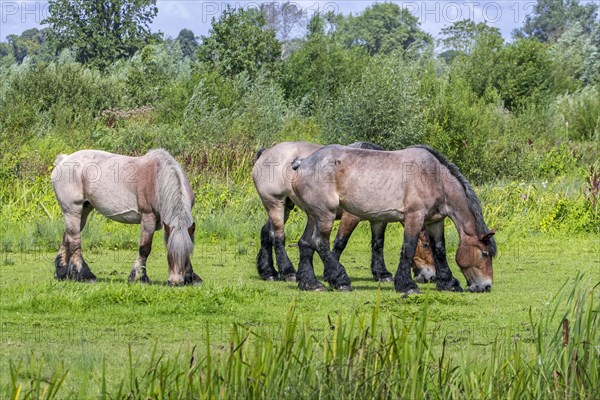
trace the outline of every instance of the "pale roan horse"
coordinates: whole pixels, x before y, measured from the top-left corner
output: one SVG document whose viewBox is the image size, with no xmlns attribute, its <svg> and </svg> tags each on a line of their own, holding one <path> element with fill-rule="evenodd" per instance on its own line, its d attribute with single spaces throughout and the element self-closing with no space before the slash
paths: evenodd
<svg viewBox="0 0 600 400">
<path fill-rule="evenodd" d="M 283 142 L 266 149 L 262 149 L 257 154 L 252 176 L 256 189 L 268 215 L 267 223 L 261 228 L 261 246 L 257 258 L 257 268 L 260 277 L 265 280 L 296 280 L 296 272 L 285 250 L 285 235 L 284 226 L 294 205 L 291 199 L 294 161 L 307 157 L 325 146 L 306 142 Z M 392 275 L 385 266 L 383 248 L 387 222 L 371 222 L 372 244 L 371 270 L 374 281 L 391 281 Z M 428 241 L 423 234 L 424 240 L 420 241 L 412 264 L 415 277 L 419 282 L 426 282 L 434 278 L 435 272 L 432 255 Z M 333 255 L 338 261 L 348 242 L 349 238 L 361 219 L 339 208 L 336 213 L 336 218 L 340 219 L 339 231 L 334 242 Z M 366 142 L 356 142 L 349 147 L 366 148 L 374 150 L 383 150 L 379 146 Z M 329 282 L 329 269 L 324 271 L 324 279 Z M 275 253 L 275 260 L 279 269 L 279 273 L 274 267 L 273 248 Z M 342 286 L 336 287 L 342 290 L 351 288 Z"/>
<path fill-rule="evenodd" d="M 146 261 L 151 249 L 154 231 L 164 227 L 164 239 L 166 244 L 169 276 L 167 281 L 169 285 L 198 284 L 202 280 L 192 269 L 191 258 L 194 247 L 194 237 L 195 225 L 191 211 L 194 201 L 194 193 L 183 170 L 177 161 L 165 150 L 157 148 L 140 157 L 131 157 L 95 150 L 82 150 L 69 155 L 59 155 L 56 159 L 52 177 L 52 184 L 59 204 L 64 214 L 66 229 L 55 263 L 55 278 L 60 280 L 69 279 L 77 281 L 94 282 L 96 278 L 82 257 L 80 236 L 90 212 L 94 209 L 111 220 L 129 224 L 141 224 L 141 234 L 138 257 L 131 270 L 129 281 L 150 282 L 146 270 Z"/>
<path fill-rule="evenodd" d="M 425 224 L 432 248 L 436 271 L 435 283 L 439 290 L 462 291 L 459 283 L 452 275 L 446 259 L 444 231 L 444 219 L 449 216 L 458 231 L 460 242 L 455 258 L 467 281 L 468 289 L 474 292 L 490 291 L 492 286 L 492 258 L 497 253 L 493 230 L 489 230 L 484 221 L 480 203 L 471 186 L 455 165 L 446 160 L 440 153 L 426 146 L 415 146 L 394 152 L 376 151 L 333 145 L 320 149 L 300 162 L 292 181 L 293 193 L 291 200 L 308 214 L 309 218 L 305 231 L 299 243 L 301 258 L 297 275 L 300 288 L 319 290 L 320 285 L 309 262 L 304 262 L 316 249 L 324 264 L 329 267 L 333 285 L 349 285 L 350 281 L 343 267 L 330 251 L 329 240 L 332 226 L 339 207 L 362 219 L 378 222 L 401 222 L 404 227 L 404 237 L 399 266 L 394 278 L 395 289 L 405 294 L 414 294 L 420 292 L 410 273 L 410 267 L 421 229 Z"/>
</svg>

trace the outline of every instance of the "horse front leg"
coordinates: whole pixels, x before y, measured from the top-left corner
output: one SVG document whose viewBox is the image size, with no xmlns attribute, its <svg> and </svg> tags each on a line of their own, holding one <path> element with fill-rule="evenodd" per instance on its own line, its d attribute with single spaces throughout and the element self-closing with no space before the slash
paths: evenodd
<svg viewBox="0 0 600 400">
<path fill-rule="evenodd" d="M 371 244 L 372 248 L 371 269 L 374 281 L 379 282 L 392 282 L 392 274 L 387 269 L 385 264 L 383 250 L 384 250 L 385 234 L 387 223 L 381 222 L 371 222 L 371 226 L 372 240 Z"/>
<path fill-rule="evenodd" d="M 445 245 L 444 228 L 443 220 L 430 225 L 426 227 L 431 247 L 433 254 L 433 258 L 435 266 L 435 278 L 436 286 L 438 290 L 462 292 L 464 291 L 457 279 L 453 277 L 452 273 L 447 262 Z"/>
<path fill-rule="evenodd" d="M 153 235 L 156 229 L 157 221 L 154 214 L 142 214 L 140 245 L 139 246 L 138 256 L 131 270 L 128 280 L 131 284 L 137 280 L 142 283 L 152 283 L 147 275 L 146 266 L 147 259 L 151 251 L 152 245 Z"/>
<path fill-rule="evenodd" d="M 55 276 L 59 279 L 71 279 L 75 281 L 88 282 L 95 282 L 96 278 L 83 258 L 81 250 L 81 238 L 80 234 L 83 226 L 81 213 L 77 214 L 65 214 L 65 221 L 66 229 L 63 242 L 59 251 L 59 256 L 64 247 L 68 256 L 67 272 L 60 278 L 57 271 Z"/>
</svg>

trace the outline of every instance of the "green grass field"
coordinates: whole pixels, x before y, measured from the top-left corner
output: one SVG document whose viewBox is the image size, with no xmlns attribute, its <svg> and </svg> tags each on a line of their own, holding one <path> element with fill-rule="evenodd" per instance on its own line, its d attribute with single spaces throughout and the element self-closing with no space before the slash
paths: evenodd
<svg viewBox="0 0 600 400">
<path fill-rule="evenodd" d="M 165 248 L 158 235 L 147 267 L 153 285 L 127 284 L 127 277 L 136 251 L 86 250 L 84 242 L 84 256 L 99 279 L 94 285 L 53 280 L 53 252 L 3 253 L 0 263 L 0 398 L 10 398 L 18 390 L 22 397 L 56 396 L 60 398 L 106 397 L 161 398 L 148 382 L 161 382 L 162 378 L 147 378 L 152 365 L 166 365 L 173 369 L 171 378 L 188 373 L 191 357 L 214 364 L 214 369 L 231 357 L 240 332 L 251 332 L 252 339 L 238 342 L 255 351 L 264 336 L 276 347 L 284 343 L 293 320 L 299 323 L 292 329 L 309 334 L 316 346 L 325 349 L 343 326 L 376 327 L 383 337 L 395 337 L 394 324 L 401 326 L 426 319 L 425 336 L 438 338 L 430 349 L 439 358 L 443 342 L 446 359 L 460 364 L 465 355 L 486 364 L 498 342 L 507 338 L 532 348 L 537 339 L 535 322 L 556 305 L 558 312 L 552 318 L 550 332 L 557 331 L 566 303 L 557 304 L 553 298 L 566 282 L 569 291 L 578 274 L 584 274 L 577 286 L 589 289 L 588 297 L 594 297 L 596 315 L 600 303 L 598 287 L 590 289 L 600 281 L 600 244 L 597 237 L 547 238 L 539 235 L 517 240 L 498 234 L 499 255 L 494 262 L 494 286 L 491 293 L 482 294 L 438 292 L 433 285 L 421 285 L 422 295 L 403 299 L 390 285 L 372 282 L 369 267 L 370 250 L 366 226 L 361 226 L 341 258 L 353 282 L 354 292 L 304 293 L 294 283 L 262 282 L 255 271 L 256 238 L 249 238 L 246 243 L 198 242 L 193 260 L 194 268 L 205 281 L 200 287 L 172 288 L 163 285 L 167 277 Z M 386 260 L 390 270 L 395 271 L 398 260 L 401 228 L 393 225 L 387 235 Z M 190 397 L 239 396 L 254 397 L 258 392 L 233 392 L 226 386 L 200 391 Z M 452 259 L 456 245 L 449 234 L 449 258 L 453 272 L 464 283 L 464 278 Z M 401 393 L 385 392 L 392 397 L 420 397 L 425 393 L 417 387 Z M 306 392 L 304 397 L 330 397 L 336 393 Z M 293 262 L 297 264 L 297 249 L 290 246 L 288 250 Z M 184 392 L 164 392 L 162 397 L 182 397 Z M 316 361 L 326 362 L 327 350 L 314 356 Z M 135 390 L 134 375 L 147 384 Z M 320 260 L 315 262 L 318 277 L 323 274 Z M 454 394 L 460 398 L 471 392 L 461 389 Z M 593 365 L 598 365 L 599 349 L 592 356 Z M 208 372 L 198 366 L 199 381 Z M 291 386 L 299 384 L 292 375 L 289 380 Z M 598 329 L 597 317 L 591 329 Z M 356 391 L 342 397 L 355 397 Z"/>
</svg>

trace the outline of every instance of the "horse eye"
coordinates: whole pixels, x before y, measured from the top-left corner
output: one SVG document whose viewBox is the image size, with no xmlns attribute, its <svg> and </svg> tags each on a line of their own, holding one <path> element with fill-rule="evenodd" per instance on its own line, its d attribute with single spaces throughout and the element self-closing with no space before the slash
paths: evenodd
<svg viewBox="0 0 600 400">
<path fill-rule="evenodd" d="M 482 255 L 485 257 L 489 257 L 489 252 L 485 251 L 482 251 Z"/>
</svg>

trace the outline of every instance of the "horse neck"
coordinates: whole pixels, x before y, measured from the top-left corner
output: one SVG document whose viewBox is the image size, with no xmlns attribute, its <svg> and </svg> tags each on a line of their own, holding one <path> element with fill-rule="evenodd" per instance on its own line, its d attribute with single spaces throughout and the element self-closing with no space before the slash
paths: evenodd
<svg viewBox="0 0 600 400">
<path fill-rule="evenodd" d="M 475 217 L 469 206 L 467 196 L 461 184 L 453 176 L 453 182 L 451 186 L 451 190 L 447 190 L 446 200 L 447 214 L 454 223 L 459 234 L 460 241 L 462 243 L 470 238 L 477 238 L 477 222 Z"/>
</svg>

